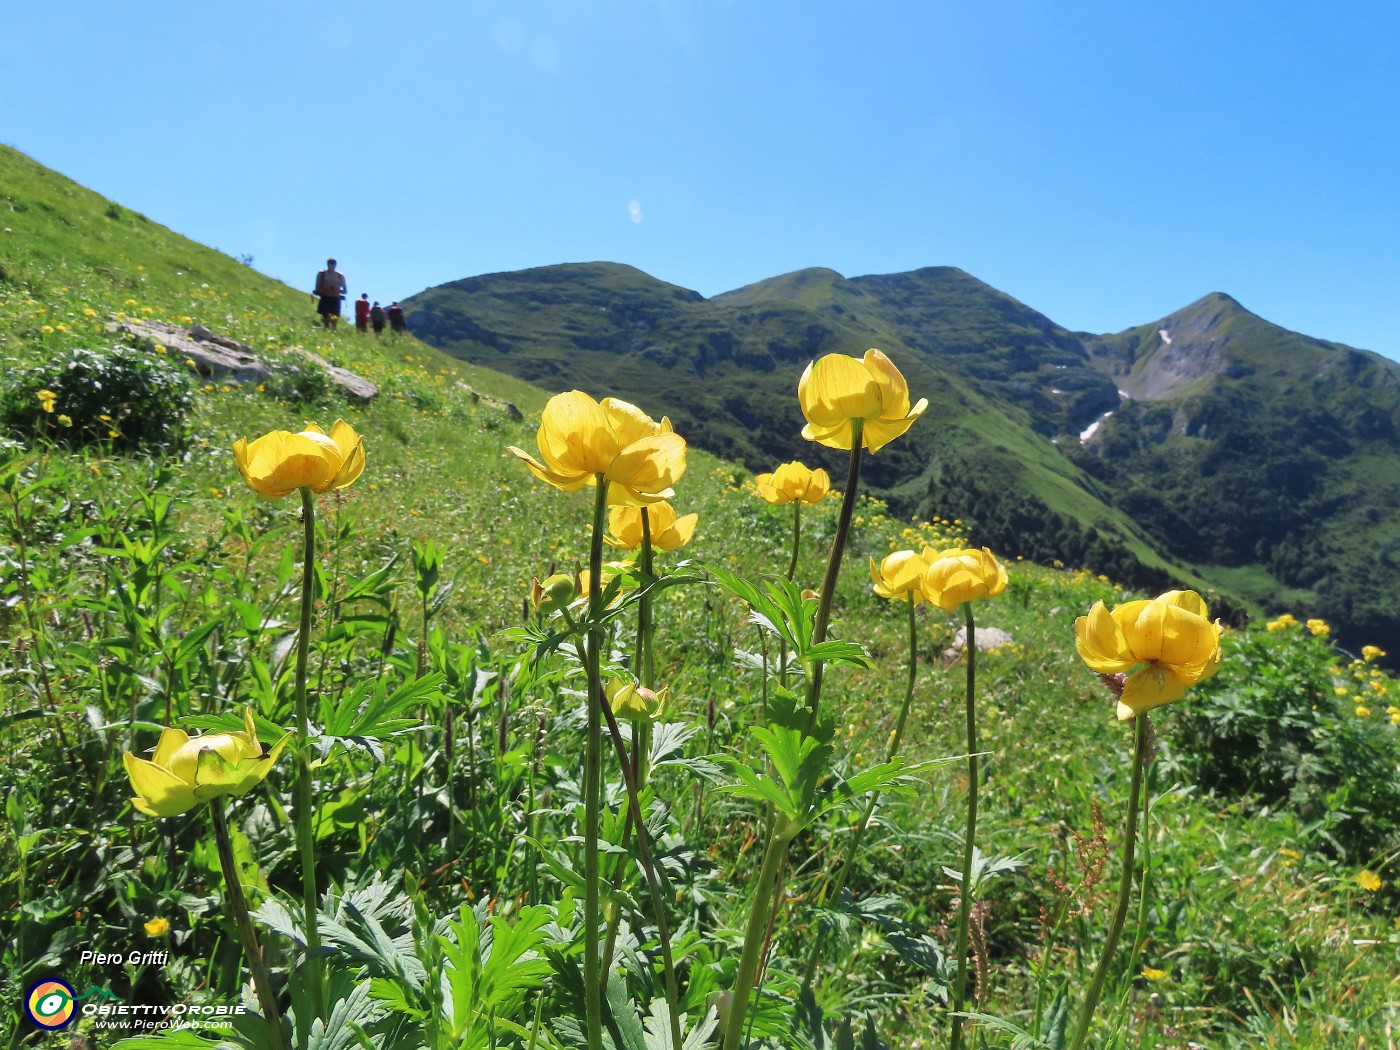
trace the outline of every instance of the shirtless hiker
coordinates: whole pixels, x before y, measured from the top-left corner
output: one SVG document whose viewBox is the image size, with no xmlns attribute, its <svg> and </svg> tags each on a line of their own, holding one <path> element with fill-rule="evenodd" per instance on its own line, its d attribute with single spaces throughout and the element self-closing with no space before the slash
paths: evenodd
<svg viewBox="0 0 1400 1050">
<path fill-rule="evenodd" d="M 336 260 L 332 258 L 327 260 L 327 269 L 320 271 L 317 275 L 313 297 L 318 299 L 317 310 L 323 326 L 328 329 L 336 329 L 341 311 L 341 302 L 347 291 L 347 285 L 344 275 L 336 270 Z"/>
</svg>

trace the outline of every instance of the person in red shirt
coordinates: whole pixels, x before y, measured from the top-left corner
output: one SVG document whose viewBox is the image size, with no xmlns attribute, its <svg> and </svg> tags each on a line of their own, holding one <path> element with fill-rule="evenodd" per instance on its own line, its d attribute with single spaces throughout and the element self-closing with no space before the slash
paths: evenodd
<svg viewBox="0 0 1400 1050">
<path fill-rule="evenodd" d="M 362 334 L 367 333 L 370 319 L 370 303 L 366 292 L 355 303 L 355 323 L 357 331 Z"/>
</svg>

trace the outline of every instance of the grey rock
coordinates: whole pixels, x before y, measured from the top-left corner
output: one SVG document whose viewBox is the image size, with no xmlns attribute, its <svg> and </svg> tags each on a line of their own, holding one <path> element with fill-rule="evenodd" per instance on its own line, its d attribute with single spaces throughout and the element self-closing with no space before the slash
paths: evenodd
<svg viewBox="0 0 1400 1050">
<path fill-rule="evenodd" d="M 976 646 L 979 651 L 998 649 L 1006 645 L 1015 643 L 1013 637 L 1004 630 L 993 626 L 977 627 L 975 635 Z M 951 663 L 957 660 L 966 647 L 966 626 L 957 629 L 950 646 L 942 653 L 942 658 L 945 663 Z"/>
</svg>

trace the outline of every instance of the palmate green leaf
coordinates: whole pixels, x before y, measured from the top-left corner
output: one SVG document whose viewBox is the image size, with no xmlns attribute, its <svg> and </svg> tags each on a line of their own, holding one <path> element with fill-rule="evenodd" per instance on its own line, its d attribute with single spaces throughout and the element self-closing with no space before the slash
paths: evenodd
<svg viewBox="0 0 1400 1050">
<path fill-rule="evenodd" d="M 815 803 L 817 785 L 830 764 L 832 746 L 791 727 L 775 725 L 751 728 L 750 732 L 768 758 L 776 776 L 771 776 L 729 756 L 720 756 L 715 760 L 738 780 L 738 784 L 722 785 L 719 791 L 771 804 L 790 821 L 789 832 L 794 833 L 817 816 L 819 811 Z"/>
<path fill-rule="evenodd" d="M 443 675 L 432 673 L 416 680 L 406 681 L 390 694 L 383 679 L 359 683 L 337 702 L 325 697 L 320 710 L 325 729 L 315 743 L 322 756 L 328 755 L 337 742 L 348 749 L 367 751 L 381 764 L 385 758 L 382 742 L 394 736 L 420 728 L 420 721 L 406 712 L 440 700 Z"/>
<path fill-rule="evenodd" d="M 329 1018 L 323 1021 L 318 1017 L 312 1024 L 307 1041 L 307 1050 L 351 1050 L 354 1046 L 373 1050 L 374 1044 L 364 1030 L 384 1015 L 384 1009 L 372 998 L 370 981 L 364 981 L 356 986 L 348 995 L 333 1004 Z"/>
<path fill-rule="evenodd" d="M 975 1022 L 986 1029 L 1012 1037 L 1008 1050 L 1058 1050 L 1054 1045 L 1036 1037 L 1025 1029 L 1007 1020 L 992 1015 L 969 1011 L 962 1014 L 964 1018 Z"/>
</svg>

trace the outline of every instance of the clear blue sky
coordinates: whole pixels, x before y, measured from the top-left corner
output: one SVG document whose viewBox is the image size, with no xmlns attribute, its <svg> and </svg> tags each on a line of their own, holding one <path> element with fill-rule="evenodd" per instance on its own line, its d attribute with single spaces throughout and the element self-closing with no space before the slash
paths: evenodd
<svg viewBox="0 0 1400 1050">
<path fill-rule="evenodd" d="M 1284 327 L 1400 356 L 1400 2 L 1364 0 L 1340 4 L 1107 0 L 840 0 L 420 0 L 404 5 L 356 0 L 335 3 L 7 0 L 0 80 L 0 140 L 186 235 L 234 254 L 252 253 L 257 268 L 303 288 L 332 253 L 358 293 L 385 301 L 463 276 L 567 261 L 616 260 L 708 295 L 805 266 L 828 266 L 850 276 L 945 264 L 959 266 L 1073 329 L 1109 332 L 1156 319 L 1215 289 Z"/>
</svg>

